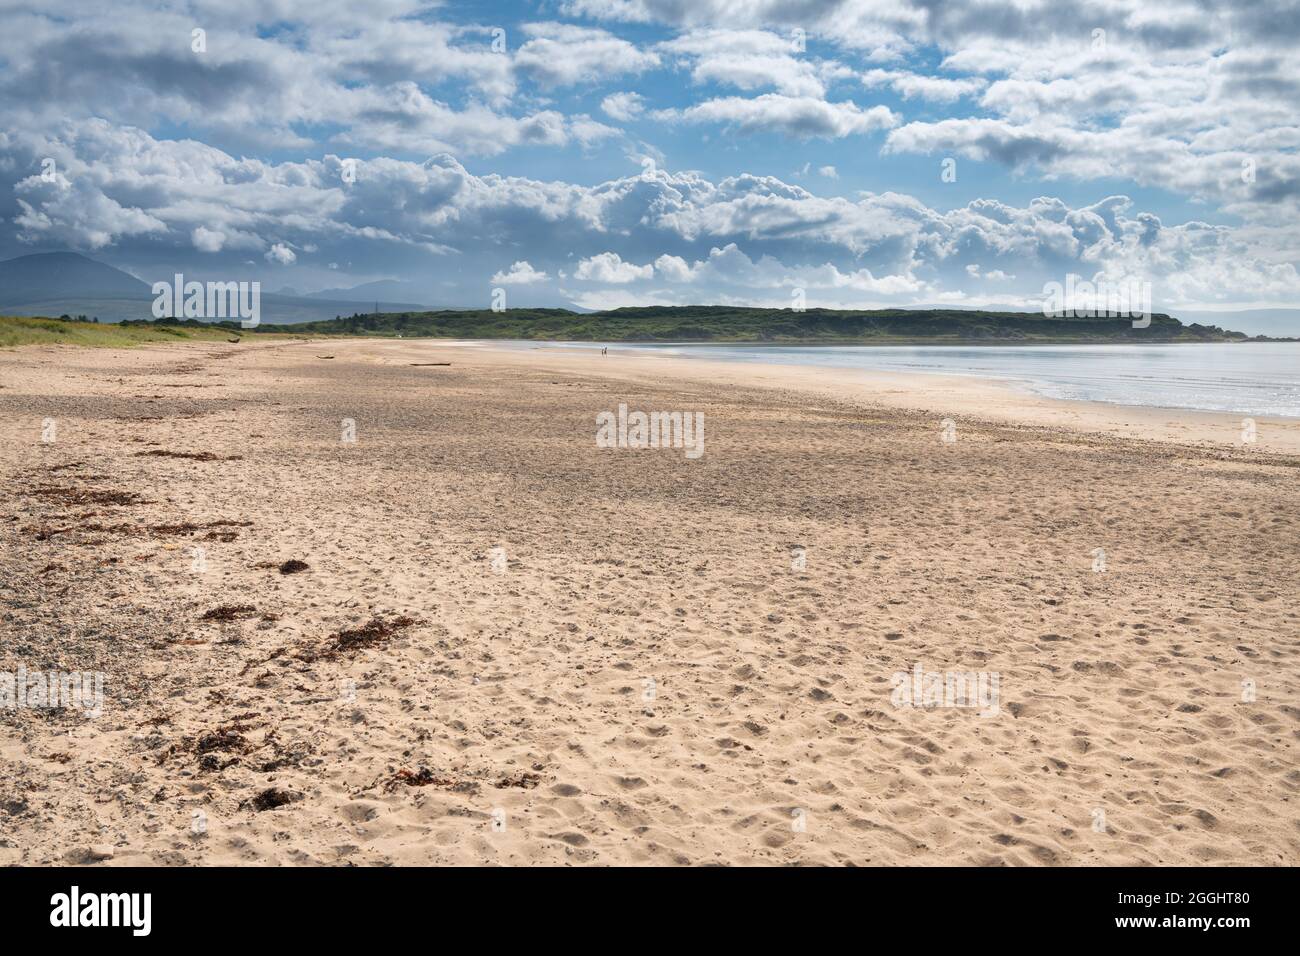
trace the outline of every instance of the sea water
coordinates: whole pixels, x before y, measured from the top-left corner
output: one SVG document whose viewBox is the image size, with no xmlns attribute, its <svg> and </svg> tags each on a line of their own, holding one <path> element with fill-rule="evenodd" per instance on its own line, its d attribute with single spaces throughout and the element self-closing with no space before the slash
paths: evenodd
<svg viewBox="0 0 1300 956">
<path fill-rule="evenodd" d="M 1300 342 L 1139 345 L 936 346 L 875 346 L 636 345 L 623 343 L 551 343 L 544 347 L 595 349 L 608 345 L 612 359 L 621 351 L 656 352 L 685 358 L 916 373 L 951 374 L 997 379 L 1045 397 L 1132 405 L 1210 410 L 1264 416 L 1300 417 Z M 514 344 L 537 349 L 539 342 Z"/>
</svg>

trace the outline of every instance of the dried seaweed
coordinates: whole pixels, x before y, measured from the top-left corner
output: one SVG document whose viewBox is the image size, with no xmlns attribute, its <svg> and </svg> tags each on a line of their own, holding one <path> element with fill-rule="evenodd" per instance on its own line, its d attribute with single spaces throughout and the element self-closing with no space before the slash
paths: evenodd
<svg viewBox="0 0 1300 956">
<path fill-rule="evenodd" d="M 250 808 L 257 812 L 262 812 L 275 809 L 303 799 L 303 794 L 298 793 L 271 786 L 240 804 L 240 808 Z"/>
<path fill-rule="evenodd" d="M 200 620 L 225 622 L 252 616 L 258 613 L 256 608 L 251 605 L 221 605 L 207 611 L 201 616 Z"/>
<path fill-rule="evenodd" d="M 32 495 L 71 504 L 119 505 L 123 506 L 148 503 L 142 496 L 133 492 L 114 490 L 102 490 L 52 486 L 46 486 L 31 490 Z"/>
<path fill-rule="evenodd" d="M 242 455 L 221 456 L 208 452 L 193 453 L 189 452 L 177 452 L 159 449 L 136 452 L 134 457 L 162 457 L 184 459 L 203 462 L 222 461 L 233 461 L 244 460 Z"/>
</svg>

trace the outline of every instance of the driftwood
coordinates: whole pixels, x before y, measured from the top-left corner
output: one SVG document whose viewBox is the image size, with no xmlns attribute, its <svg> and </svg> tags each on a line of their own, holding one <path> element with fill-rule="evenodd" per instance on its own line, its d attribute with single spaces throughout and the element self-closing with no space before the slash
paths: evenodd
<svg viewBox="0 0 1300 956">
<path fill-rule="evenodd" d="M 453 363 L 447 362 L 428 362 L 424 363 L 409 363 L 409 365 L 413 367 L 436 366 L 449 366 Z"/>
</svg>

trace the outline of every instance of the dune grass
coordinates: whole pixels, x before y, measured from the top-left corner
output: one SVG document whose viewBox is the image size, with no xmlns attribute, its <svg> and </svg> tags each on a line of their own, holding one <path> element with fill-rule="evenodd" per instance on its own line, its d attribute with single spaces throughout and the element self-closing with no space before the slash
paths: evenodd
<svg viewBox="0 0 1300 956">
<path fill-rule="evenodd" d="M 872 344 L 1121 343 L 1232 341 L 1247 339 L 1244 334 L 1196 324 L 1186 325 L 1167 314 L 1153 314 L 1148 328 L 1135 328 L 1128 315 L 1109 314 L 1092 317 L 1048 317 L 1041 313 L 946 309 L 806 310 L 720 306 L 651 306 L 622 308 L 596 313 L 577 313 L 564 309 L 455 310 L 368 314 L 290 325 L 261 324 L 257 335 L 273 333 L 437 337 L 468 339 L 508 338 L 525 340 L 830 344 Z"/>
<path fill-rule="evenodd" d="M 0 316 L 0 349 L 26 345 L 62 345 L 120 348 L 152 343 L 196 341 L 212 342 L 225 340 L 239 334 L 228 329 L 180 328 L 163 325 L 125 326 L 114 324 L 71 321 L 49 318 Z"/>
</svg>

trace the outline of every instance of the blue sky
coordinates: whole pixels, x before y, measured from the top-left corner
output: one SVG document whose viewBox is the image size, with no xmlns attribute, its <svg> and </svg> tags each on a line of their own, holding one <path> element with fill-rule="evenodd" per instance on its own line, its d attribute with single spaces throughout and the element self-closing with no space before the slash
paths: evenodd
<svg viewBox="0 0 1300 956">
<path fill-rule="evenodd" d="M 503 287 L 511 304 L 586 307 L 705 301 L 785 306 L 800 288 L 809 306 L 854 307 L 930 304 L 1034 308 L 1045 284 L 1071 272 L 1100 281 L 1148 281 L 1157 309 L 1298 306 L 1299 77 L 1292 53 L 1300 26 L 1293 3 L 1184 0 L 984 0 L 980 4 L 862 0 L 555 0 L 494 4 L 319 0 L 74 3 L 0 2 L 0 256 L 73 248 L 151 281 L 179 270 L 199 279 L 258 278 L 267 290 L 314 291 L 396 279 L 407 301 L 482 307 Z"/>
</svg>

